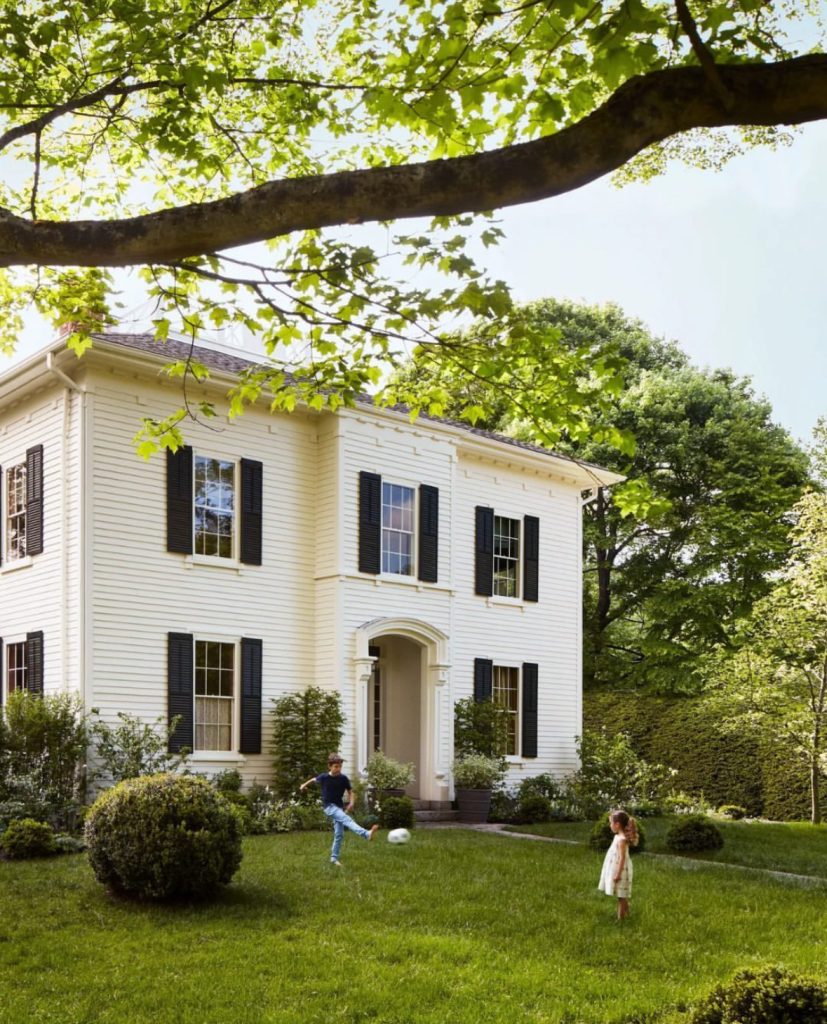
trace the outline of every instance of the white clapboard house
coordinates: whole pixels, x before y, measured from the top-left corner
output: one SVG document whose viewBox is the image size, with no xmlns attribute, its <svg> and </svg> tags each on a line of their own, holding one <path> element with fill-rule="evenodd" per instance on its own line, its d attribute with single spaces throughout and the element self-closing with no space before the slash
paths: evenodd
<svg viewBox="0 0 827 1024">
<path fill-rule="evenodd" d="M 453 705 L 458 698 L 492 696 L 509 710 L 511 781 L 541 772 L 566 773 L 576 766 L 575 739 L 581 729 L 581 505 L 589 489 L 620 479 L 607 471 L 460 424 L 377 408 L 367 401 L 347 410 L 272 415 L 256 407 L 218 429 L 196 423 L 186 425 L 187 447 L 143 461 L 131 443 L 143 416 L 166 416 L 181 404 L 180 385 L 161 374 L 162 365 L 189 352 L 181 342 L 160 346 L 142 334 L 107 334 L 79 361 L 60 341 L 0 376 L 0 630 L 3 697 L 20 687 L 35 692 L 73 691 L 112 722 L 120 710 L 146 719 L 182 716 L 174 742 L 191 747 L 198 771 L 238 768 L 247 783 L 269 779 L 271 700 L 314 684 L 340 691 L 347 722 L 342 748 L 352 775 L 375 748 L 418 767 L 412 796 L 439 801 L 452 797 Z M 235 373 L 250 361 L 214 349 L 198 348 L 194 356 L 212 369 L 204 394 L 220 404 Z"/>
</svg>

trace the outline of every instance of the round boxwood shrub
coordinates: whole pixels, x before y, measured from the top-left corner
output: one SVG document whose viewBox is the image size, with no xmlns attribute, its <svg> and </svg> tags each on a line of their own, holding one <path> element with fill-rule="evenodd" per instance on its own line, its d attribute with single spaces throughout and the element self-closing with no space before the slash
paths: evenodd
<svg viewBox="0 0 827 1024">
<path fill-rule="evenodd" d="M 718 814 L 731 820 L 742 820 L 746 815 L 746 809 L 742 806 L 731 804 L 724 804 L 718 808 Z"/>
<path fill-rule="evenodd" d="M 518 808 L 518 818 L 521 822 L 529 824 L 548 822 L 551 816 L 551 801 L 545 796 L 538 794 L 527 796 L 521 799 Z"/>
<path fill-rule="evenodd" d="M 0 848 L 9 859 L 23 859 L 48 856 L 58 852 L 54 831 L 50 825 L 30 818 L 12 820 L 0 838 Z"/>
<path fill-rule="evenodd" d="M 595 850 L 602 853 L 608 850 L 613 841 L 615 834 L 611 829 L 608 819 L 604 817 L 595 823 L 589 836 L 589 845 Z M 640 821 L 635 820 L 638 833 L 638 843 L 635 847 L 629 843 L 628 850 L 633 855 L 644 851 L 646 844 L 645 830 Z"/>
<path fill-rule="evenodd" d="M 814 979 L 797 976 L 783 968 L 771 967 L 757 971 L 747 970 L 739 972 L 729 983 L 717 986 L 693 1013 L 690 1024 L 792 1024 L 798 1022 L 809 1024 L 827 1024 L 827 987 Z"/>
<path fill-rule="evenodd" d="M 679 853 L 698 852 L 720 849 L 724 842 L 722 834 L 712 821 L 702 815 L 691 814 L 683 816 L 671 826 L 666 835 L 665 844 L 668 850 Z"/>
<path fill-rule="evenodd" d="M 382 800 L 379 815 L 379 823 L 382 828 L 390 829 L 401 828 L 412 828 L 414 824 L 414 808 L 413 801 L 407 796 L 400 797 L 388 797 Z"/>
<path fill-rule="evenodd" d="M 116 892 L 141 898 L 158 899 L 200 898 L 213 893 L 218 886 L 228 883 L 240 865 L 242 828 L 237 811 L 206 781 L 197 777 L 161 774 L 125 780 L 102 794 L 92 806 L 86 821 L 86 838 L 91 865 L 98 880 Z"/>
</svg>

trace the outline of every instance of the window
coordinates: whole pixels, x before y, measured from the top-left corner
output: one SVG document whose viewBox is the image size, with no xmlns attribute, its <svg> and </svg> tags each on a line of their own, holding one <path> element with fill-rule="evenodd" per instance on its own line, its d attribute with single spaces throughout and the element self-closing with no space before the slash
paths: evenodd
<svg viewBox="0 0 827 1024">
<path fill-rule="evenodd" d="M 520 520 L 494 515 L 493 582 L 493 595 L 516 598 L 518 594 L 518 574 L 520 554 Z"/>
<path fill-rule="evenodd" d="M 415 492 L 413 488 L 382 482 L 382 572 L 409 576 L 414 574 L 414 533 L 415 511 Z"/>
<path fill-rule="evenodd" d="M 235 511 L 235 464 L 231 461 L 196 455 L 194 462 L 194 554 L 229 558 L 233 558 Z"/>
<path fill-rule="evenodd" d="M 6 557 L 10 561 L 26 557 L 26 464 L 22 463 L 7 470 L 6 479 L 7 511 L 7 538 Z"/>
<path fill-rule="evenodd" d="M 195 640 L 195 750 L 216 751 L 228 751 L 233 749 L 233 714 L 235 687 L 235 644 L 203 640 Z"/>
<path fill-rule="evenodd" d="M 507 736 L 505 755 L 518 755 L 518 749 L 519 683 L 519 668 L 494 665 L 492 672 L 492 697 L 494 702 L 506 710 Z"/>
<path fill-rule="evenodd" d="M 28 690 L 27 651 L 26 641 L 6 644 L 6 693 L 11 694 L 19 690 Z"/>
</svg>

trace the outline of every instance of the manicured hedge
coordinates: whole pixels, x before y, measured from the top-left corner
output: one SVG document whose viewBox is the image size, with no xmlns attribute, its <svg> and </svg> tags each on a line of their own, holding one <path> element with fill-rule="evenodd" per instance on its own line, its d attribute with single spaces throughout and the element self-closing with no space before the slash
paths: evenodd
<svg viewBox="0 0 827 1024">
<path fill-rule="evenodd" d="M 744 729 L 737 733 L 723 733 L 717 715 L 699 698 L 663 698 L 611 691 L 599 691 L 584 694 L 584 728 L 627 732 L 635 749 L 646 761 L 664 764 L 676 769 L 675 788 L 695 795 L 702 794 L 711 805 L 736 804 L 744 807 L 750 816 L 762 816 L 776 820 L 808 819 L 810 812 L 809 790 L 806 769 L 768 736 Z M 827 779 L 821 800 L 827 801 Z"/>
</svg>

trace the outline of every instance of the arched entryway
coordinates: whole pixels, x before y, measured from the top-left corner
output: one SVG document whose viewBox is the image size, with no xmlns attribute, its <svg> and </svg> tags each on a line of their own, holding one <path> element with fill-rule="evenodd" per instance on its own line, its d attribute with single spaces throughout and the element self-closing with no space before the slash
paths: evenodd
<svg viewBox="0 0 827 1024">
<path fill-rule="evenodd" d="M 362 771 L 370 753 L 378 746 L 396 760 L 413 762 L 417 769 L 417 782 L 408 789 L 410 795 L 429 801 L 447 799 L 452 740 L 452 705 L 449 682 L 448 637 L 438 629 L 418 619 L 388 617 L 369 621 L 356 631 L 356 738 L 358 767 Z"/>
</svg>

